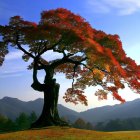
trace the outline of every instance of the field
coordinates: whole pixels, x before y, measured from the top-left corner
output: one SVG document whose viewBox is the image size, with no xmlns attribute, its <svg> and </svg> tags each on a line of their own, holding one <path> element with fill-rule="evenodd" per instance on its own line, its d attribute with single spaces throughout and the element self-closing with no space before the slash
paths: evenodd
<svg viewBox="0 0 140 140">
<path fill-rule="evenodd" d="M 2 134 L 0 134 L 0 140 L 140 140 L 140 131 L 131 131 L 113 132 L 101 132 L 86 130 L 82 130 L 73 128 L 63 127 L 48 127 L 48 128 L 32 130 L 21 131 L 8 133 Z"/>
</svg>

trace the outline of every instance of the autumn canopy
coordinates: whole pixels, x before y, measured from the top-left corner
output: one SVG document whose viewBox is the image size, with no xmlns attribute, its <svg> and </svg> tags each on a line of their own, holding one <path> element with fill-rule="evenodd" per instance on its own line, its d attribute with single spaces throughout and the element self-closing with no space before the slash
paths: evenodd
<svg viewBox="0 0 140 140">
<path fill-rule="evenodd" d="M 140 93 L 140 67 L 131 58 L 127 57 L 122 47 L 122 44 L 118 35 L 113 35 L 107 34 L 102 31 L 97 30 L 91 27 L 89 23 L 84 19 L 78 15 L 76 15 L 69 11 L 65 9 L 60 8 L 55 10 L 43 11 L 41 14 L 41 19 L 39 23 L 35 23 L 28 21 L 23 20 L 20 16 L 15 16 L 10 18 L 9 24 L 5 26 L 0 26 L 0 36 L 2 36 L 2 39 L 0 43 L 0 65 L 2 65 L 5 56 L 8 52 L 8 47 L 9 45 L 24 52 L 23 58 L 26 62 L 30 59 L 34 60 L 27 69 L 33 69 L 34 73 L 33 78 L 39 69 L 44 69 L 46 72 L 45 80 L 53 79 L 53 76 L 58 73 L 64 73 L 67 79 L 73 79 L 72 86 L 68 88 L 64 96 L 65 102 L 72 102 L 76 104 L 80 102 L 87 105 L 87 100 L 84 91 L 87 86 L 95 86 L 100 85 L 102 88 L 95 93 L 100 99 L 107 99 L 107 94 L 111 93 L 115 99 L 125 102 L 125 100 L 118 94 L 118 90 L 125 88 L 125 85 L 128 85 L 135 93 Z M 49 61 L 41 56 L 46 52 L 52 50 L 53 54 L 53 52 L 62 54 L 62 58 L 55 59 L 51 61 Z M 41 88 L 34 88 L 34 85 L 31 86 L 36 90 L 41 91 Z M 43 82 L 46 84 L 48 82 Z M 34 79 L 34 81 L 38 79 Z"/>
</svg>

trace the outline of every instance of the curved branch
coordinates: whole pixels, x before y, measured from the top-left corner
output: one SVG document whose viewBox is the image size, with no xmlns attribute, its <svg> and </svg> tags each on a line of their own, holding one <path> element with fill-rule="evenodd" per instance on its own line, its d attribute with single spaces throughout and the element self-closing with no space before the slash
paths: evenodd
<svg viewBox="0 0 140 140">
<path fill-rule="evenodd" d="M 35 90 L 40 91 L 44 91 L 44 84 L 41 84 L 38 80 L 37 76 L 38 64 L 38 59 L 36 59 L 38 58 L 34 59 L 34 63 L 33 72 L 33 84 L 30 86 Z"/>
<path fill-rule="evenodd" d="M 38 60 L 34 59 L 34 63 L 33 72 L 33 80 L 34 82 L 38 82 L 37 75 L 38 66 L 37 61 Z"/>
<path fill-rule="evenodd" d="M 54 69 L 60 65 L 64 64 L 65 63 L 71 63 L 76 65 L 80 65 L 84 63 L 81 63 L 86 60 L 87 60 L 87 57 L 84 58 L 79 61 L 73 60 L 68 57 L 71 56 L 71 55 L 68 56 L 66 56 L 61 59 L 57 60 L 59 61 L 54 61 L 51 65 L 52 68 Z"/>
<path fill-rule="evenodd" d="M 49 50 L 54 50 L 54 49 L 62 40 L 61 38 L 59 41 L 54 44 L 49 48 L 44 47 L 44 48 L 39 54 L 38 52 L 38 57 L 39 57 L 44 53 Z M 47 42 L 46 42 L 44 46 L 45 46 Z"/>
<path fill-rule="evenodd" d="M 40 57 L 40 55 L 35 56 L 31 53 L 30 53 L 24 49 L 18 41 L 19 39 L 19 35 L 17 35 L 16 42 L 16 44 L 18 48 L 19 49 L 27 55 L 31 57 L 31 58 L 35 60 L 37 58 L 39 58 L 38 61 L 38 63 L 42 66 L 38 66 L 38 69 L 45 69 L 45 65 L 42 63 L 39 57 Z M 41 59 L 42 59 L 42 58 L 41 57 Z"/>
<path fill-rule="evenodd" d="M 34 59 L 36 57 L 30 53 L 23 48 L 21 46 L 18 41 L 19 39 L 19 35 L 17 35 L 16 42 L 17 47 L 26 54 L 30 56 L 30 57 Z"/>
</svg>

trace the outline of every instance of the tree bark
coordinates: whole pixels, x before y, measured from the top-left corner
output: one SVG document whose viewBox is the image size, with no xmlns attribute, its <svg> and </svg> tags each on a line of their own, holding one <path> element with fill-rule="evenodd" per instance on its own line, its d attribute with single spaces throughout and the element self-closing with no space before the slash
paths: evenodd
<svg viewBox="0 0 140 140">
<path fill-rule="evenodd" d="M 59 92 L 59 88 L 60 86 L 55 81 L 55 79 L 52 79 L 52 81 L 48 82 L 50 84 L 46 84 L 44 90 L 44 104 L 42 112 L 40 116 L 37 121 L 32 124 L 31 126 L 32 128 L 43 127 L 55 125 L 55 126 L 58 125 L 63 126 L 68 125 L 68 124 L 60 119 L 57 107 L 58 99 Z"/>
<path fill-rule="evenodd" d="M 44 84 L 42 84 L 38 81 L 37 74 L 37 68 L 38 66 L 37 61 L 39 60 L 34 60 L 33 77 L 33 84 L 31 86 L 33 89 L 42 92 L 44 92 L 44 103 L 42 112 L 40 116 L 37 121 L 32 124 L 31 127 L 32 128 L 42 127 L 56 125 L 68 125 L 68 124 L 60 119 L 57 107 L 58 102 L 59 90 L 60 86 L 57 82 L 56 84 L 56 79 L 53 79 L 54 74 L 54 70 L 50 67 L 49 66 L 44 69 L 46 73 L 45 79 L 44 80 Z"/>
</svg>

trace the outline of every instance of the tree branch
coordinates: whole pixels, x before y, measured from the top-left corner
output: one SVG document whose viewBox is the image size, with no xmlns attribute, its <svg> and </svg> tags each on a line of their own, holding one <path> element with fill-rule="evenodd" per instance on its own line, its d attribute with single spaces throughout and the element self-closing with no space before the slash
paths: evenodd
<svg viewBox="0 0 140 140">
<path fill-rule="evenodd" d="M 41 91 L 41 92 L 44 91 L 44 85 L 39 82 L 37 77 L 38 63 L 39 58 L 35 58 L 34 61 L 33 74 L 33 84 L 31 86 L 34 90 Z"/>
<path fill-rule="evenodd" d="M 59 41 L 54 44 L 49 48 L 46 48 L 46 47 L 37 55 L 40 56 L 44 53 L 49 50 L 54 50 L 54 48 L 62 41 L 62 37 Z M 46 43 L 48 42 L 46 42 L 44 46 L 46 46 Z"/>
<path fill-rule="evenodd" d="M 18 48 L 26 54 L 30 56 L 31 58 L 35 59 L 35 56 L 30 53 L 23 48 L 21 46 L 18 41 L 19 37 L 17 34 L 16 44 Z"/>
<path fill-rule="evenodd" d="M 19 37 L 19 35 L 17 35 L 16 42 L 17 47 L 26 54 L 28 55 L 35 60 L 36 59 L 38 58 L 38 63 L 42 66 L 38 66 L 38 69 L 42 70 L 40 69 L 45 69 L 45 66 L 42 62 L 41 64 L 41 60 L 40 59 L 39 61 L 40 57 L 39 55 L 35 56 L 31 53 L 30 53 L 27 51 L 22 47 L 21 46 L 19 42 L 18 43 Z"/>
<path fill-rule="evenodd" d="M 81 63 L 86 60 L 87 60 L 87 57 L 84 58 L 79 61 L 73 60 L 71 59 L 67 56 L 66 56 L 61 59 L 57 61 L 54 61 L 51 65 L 54 69 L 60 65 L 64 64 L 65 63 L 71 63 L 76 65 L 80 65 L 84 63 Z M 71 56 L 70 54 L 69 56 Z"/>
</svg>

